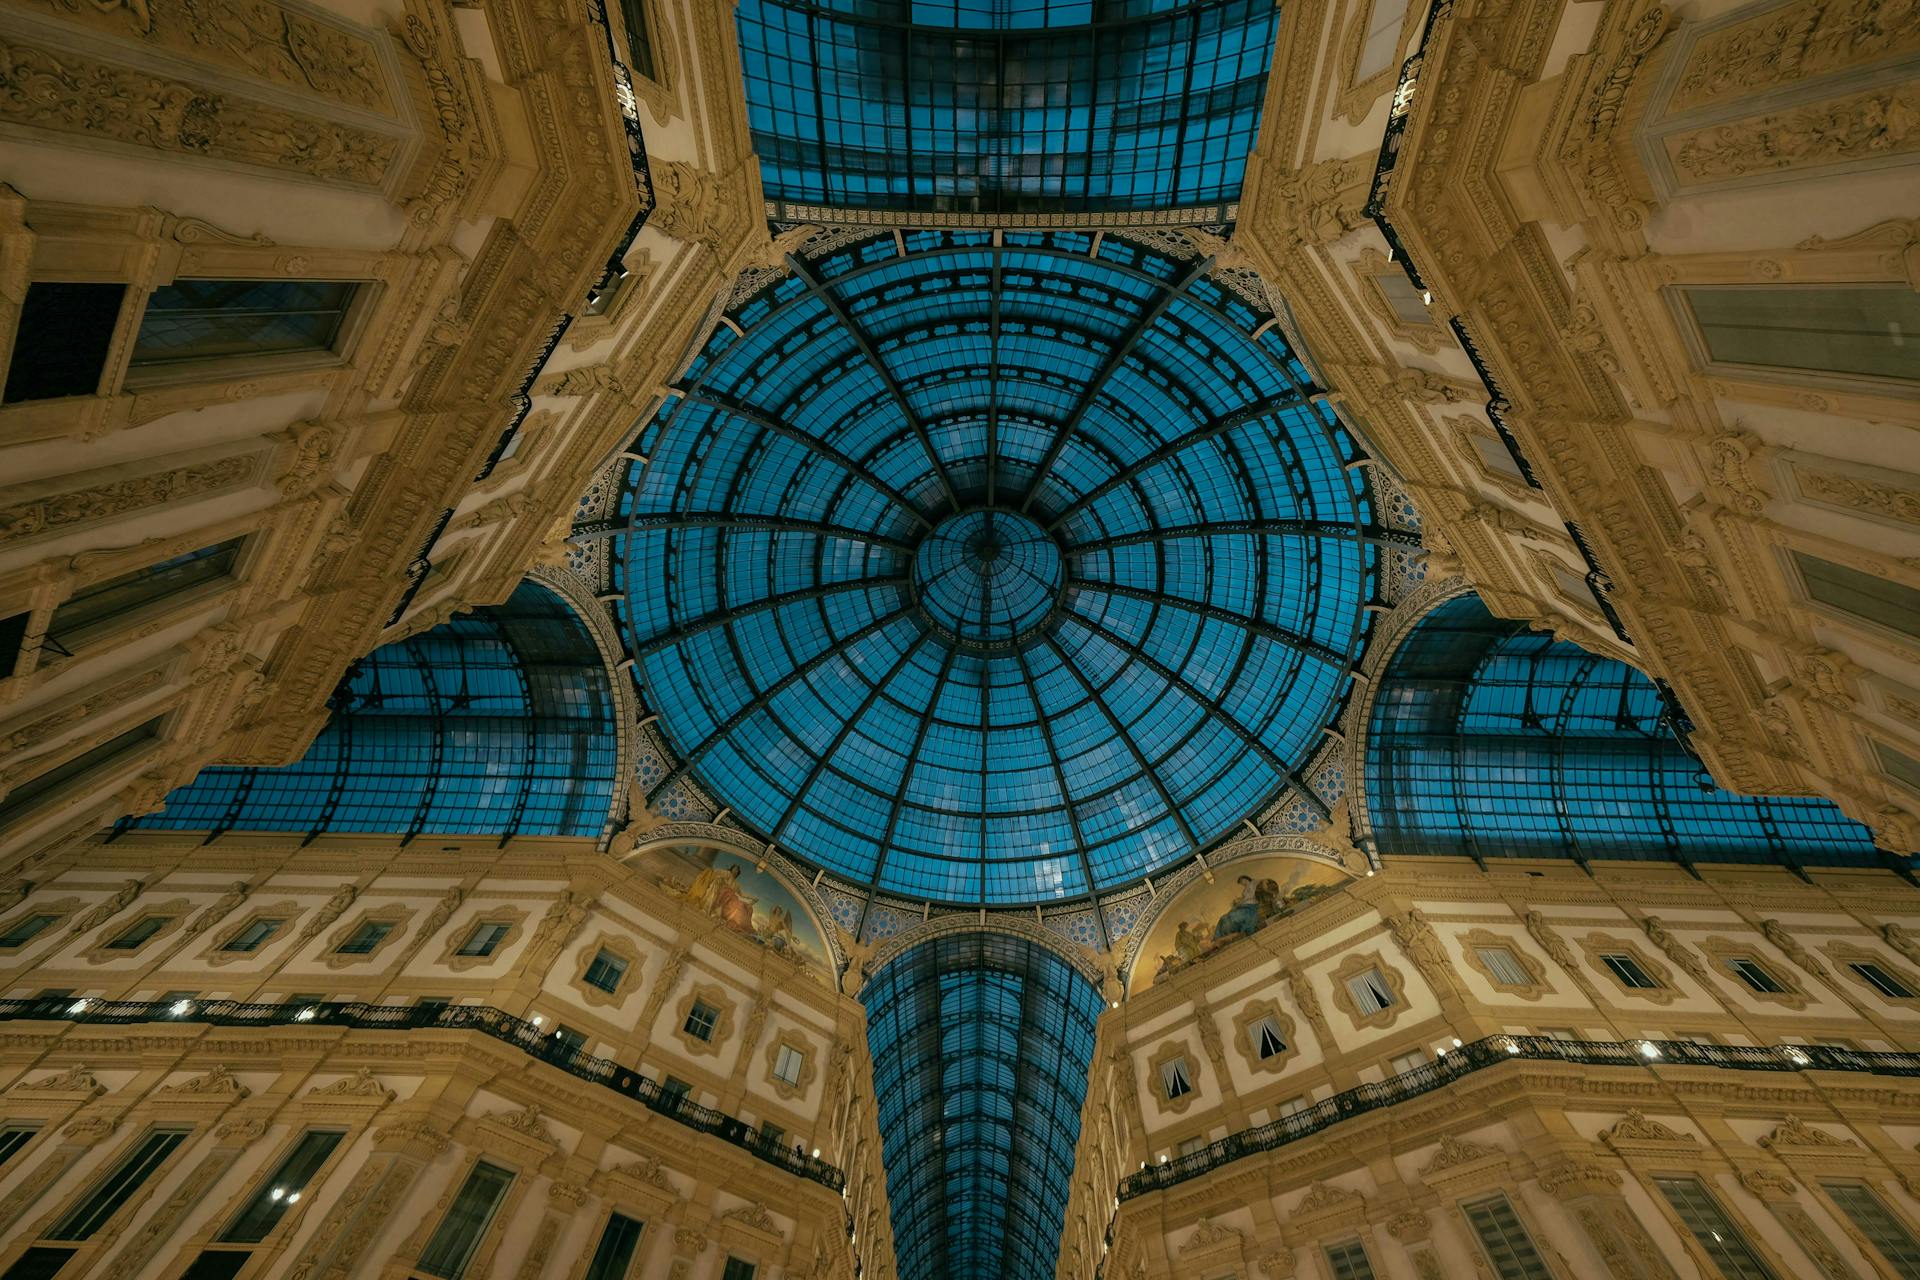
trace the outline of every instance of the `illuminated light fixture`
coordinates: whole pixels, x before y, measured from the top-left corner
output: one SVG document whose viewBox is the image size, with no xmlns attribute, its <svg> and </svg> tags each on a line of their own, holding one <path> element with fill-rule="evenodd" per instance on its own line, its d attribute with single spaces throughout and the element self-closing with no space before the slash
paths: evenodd
<svg viewBox="0 0 1920 1280">
<path fill-rule="evenodd" d="M 1432 301 L 1432 294 L 1430 290 L 1423 291 L 1422 298 L 1424 304 L 1431 305 Z"/>
<path fill-rule="evenodd" d="M 1520 1047 L 1517 1041 L 1507 1041 L 1506 1049 L 1509 1055 L 1518 1055 L 1520 1052 Z"/>
<path fill-rule="evenodd" d="M 1641 1045 L 1640 1051 L 1643 1056 L 1648 1059 L 1656 1059 L 1660 1057 L 1661 1053 L 1658 1047 L 1652 1041 L 1643 1041 Z"/>
<path fill-rule="evenodd" d="M 296 1191 L 287 1196 L 287 1203 L 290 1205 L 298 1202 L 301 1196 L 300 1192 Z"/>
<path fill-rule="evenodd" d="M 307 1007 L 300 1010 L 295 1016 L 295 1021 L 311 1021 L 315 1015 L 315 1009 L 312 1007 Z"/>
<path fill-rule="evenodd" d="M 191 1011 L 192 1005 L 190 1001 L 185 999 L 181 999 L 174 1002 L 171 1007 L 171 1013 L 175 1016 L 183 1016 Z"/>
<path fill-rule="evenodd" d="M 277 1201 L 283 1198 L 285 1193 L 283 1189 L 276 1186 L 270 1190 L 270 1199 Z"/>
<path fill-rule="evenodd" d="M 1804 1052 L 1796 1048 L 1790 1048 L 1786 1051 L 1786 1055 L 1794 1064 L 1802 1066 L 1807 1065 L 1811 1059 Z"/>
<path fill-rule="evenodd" d="M 821 1154 L 821 1149 L 817 1147 L 812 1150 L 812 1157 L 816 1159 L 820 1158 Z"/>
<path fill-rule="evenodd" d="M 1463 1047 L 1463 1041 L 1458 1037 L 1454 1037 L 1452 1040 L 1452 1046 L 1455 1048 Z"/>
<path fill-rule="evenodd" d="M 88 999 L 82 998 L 75 1001 L 68 1006 L 67 1013 L 70 1015 L 76 1015 L 84 1012 L 88 1008 L 90 1003 Z"/>
<path fill-rule="evenodd" d="M 533 1026 L 540 1027 L 544 1025 L 544 1017 L 541 1015 L 535 1015 L 531 1020 Z"/>
</svg>

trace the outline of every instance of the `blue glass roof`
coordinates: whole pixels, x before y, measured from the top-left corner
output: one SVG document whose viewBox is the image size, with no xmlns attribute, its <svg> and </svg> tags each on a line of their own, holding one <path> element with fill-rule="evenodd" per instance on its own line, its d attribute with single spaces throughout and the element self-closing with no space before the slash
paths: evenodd
<svg viewBox="0 0 1920 1280">
<path fill-rule="evenodd" d="M 280 768 L 212 767 L 169 795 L 163 812 L 123 821 L 122 826 L 155 830 L 373 833 L 600 836 L 613 798 L 617 749 L 609 671 L 591 636 L 565 603 L 542 586 L 526 581 L 502 605 L 479 608 L 427 632 L 383 646 L 351 667 L 331 700 L 332 718 L 301 761 Z"/>
<path fill-rule="evenodd" d="M 1003 935 L 971 934 L 929 940 L 888 963 L 863 987 L 899 1275 L 917 1280 L 1050 1280 L 1054 1276 L 1101 1001 L 1091 984 L 1060 957 L 1031 942 Z"/>
<path fill-rule="evenodd" d="M 641 430 L 617 522 L 596 532 L 619 539 L 616 585 L 643 696 L 681 762 L 649 795 L 690 771 L 745 823 L 793 855 L 891 893 L 947 902 L 1013 904 L 1078 897 L 1152 874 L 1218 841 L 1288 786 L 1348 694 L 1351 666 L 1366 637 L 1380 539 L 1356 446 L 1319 402 L 1277 328 L 1199 269 L 1115 236 L 917 232 L 842 245 L 737 308 L 692 362 L 677 392 Z"/>
<path fill-rule="evenodd" d="M 1112 211 L 1219 206 L 1238 200 L 1246 161 L 1257 132 L 1279 14 L 1275 0 L 740 0 L 738 19 L 750 127 L 769 200 L 850 208 L 953 212 Z"/>
<path fill-rule="evenodd" d="M 1884 859 L 1865 830 L 1824 799 L 1743 796 L 1719 788 L 1670 731 L 1656 686 L 1636 669 L 1490 615 L 1477 596 L 1462 596 L 1440 605 L 1413 630 L 1389 663 L 1372 712 L 1367 752 L 1366 802 L 1381 854 L 1453 854 L 1484 858 L 1558 856 L 1685 862 L 1728 861 L 1809 865 L 1879 865 Z"/>
</svg>

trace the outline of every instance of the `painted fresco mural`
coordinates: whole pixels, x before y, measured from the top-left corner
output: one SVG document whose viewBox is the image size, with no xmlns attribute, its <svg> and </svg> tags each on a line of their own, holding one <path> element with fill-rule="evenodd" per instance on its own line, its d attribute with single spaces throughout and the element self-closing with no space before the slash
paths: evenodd
<svg viewBox="0 0 1920 1280">
<path fill-rule="evenodd" d="M 834 968 L 822 930 L 798 895 L 774 874 L 757 870 L 752 860 L 727 851 L 709 847 L 676 845 L 644 853 L 646 868 L 660 888 L 714 919 L 717 924 L 795 961 L 827 983 L 833 983 Z"/>
<path fill-rule="evenodd" d="M 1274 920 L 1285 918 L 1306 903 L 1345 884 L 1349 877 L 1333 865 L 1281 855 L 1242 859 L 1217 868 L 1211 884 L 1202 879 L 1189 886 L 1153 924 L 1135 957 L 1130 990 L 1140 991 L 1252 935 Z"/>
</svg>

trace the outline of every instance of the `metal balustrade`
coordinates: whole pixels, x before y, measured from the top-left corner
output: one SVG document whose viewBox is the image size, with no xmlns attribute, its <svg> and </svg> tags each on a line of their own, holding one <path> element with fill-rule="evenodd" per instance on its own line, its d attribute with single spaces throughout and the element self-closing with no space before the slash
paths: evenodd
<svg viewBox="0 0 1920 1280">
<path fill-rule="evenodd" d="M 1246 1129 L 1197 1150 L 1146 1168 L 1122 1180 L 1117 1195 L 1122 1201 L 1177 1185 L 1249 1155 L 1271 1151 L 1352 1118 L 1427 1094 L 1471 1073 L 1514 1060 L 1560 1062 L 1592 1067 L 1702 1066 L 1745 1071 L 1836 1071 L 1897 1076 L 1920 1076 L 1920 1053 L 1868 1052 L 1815 1045 L 1735 1046 L 1665 1040 L 1581 1041 L 1504 1034 L 1492 1036 L 1449 1050 L 1440 1058 L 1384 1080 L 1357 1086 L 1266 1124 Z"/>
<path fill-rule="evenodd" d="M 689 1128 L 715 1136 L 787 1171 L 839 1192 L 846 1184 L 841 1169 L 765 1133 L 737 1117 L 694 1103 L 627 1066 L 575 1050 L 533 1022 L 485 1005 L 397 1006 L 355 1002 L 292 1002 L 250 1003 L 224 1000 L 122 1001 L 61 996 L 0 1000 L 0 1021 L 49 1021 L 91 1025 L 121 1025 L 137 1023 L 198 1024 L 226 1027 L 312 1026 L 383 1032 L 432 1030 L 473 1031 L 492 1037 L 579 1079 L 607 1088 Z"/>
</svg>

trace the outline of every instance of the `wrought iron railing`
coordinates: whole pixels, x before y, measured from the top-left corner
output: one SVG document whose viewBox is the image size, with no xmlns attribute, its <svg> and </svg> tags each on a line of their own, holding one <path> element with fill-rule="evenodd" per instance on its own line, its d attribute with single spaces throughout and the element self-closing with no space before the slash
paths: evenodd
<svg viewBox="0 0 1920 1280">
<path fill-rule="evenodd" d="M 428 1029 L 477 1032 L 513 1046 L 565 1073 L 608 1089 L 692 1129 L 715 1136 L 789 1172 L 835 1190 L 844 1189 L 846 1176 L 840 1169 L 730 1115 L 696 1103 L 621 1064 L 581 1052 L 533 1022 L 484 1005 L 396 1006 L 355 1002 L 292 1002 L 250 1003 L 220 1000 L 120 1001 L 62 996 L 0 999 L 0 1021 L 35 1020 L 97 1025 L 142 1023 L 203 1024 L 225 1027 L 317 1026 L 369 1031 L 415 1031 Z"/>
<path fill-rule="evenodd" d="M 1609 1042 L 1564 1040 L 1539 1036 L 1496 1035 L 1452 1049 L 1439 1058 L 1379 1082 L 1359 1085 L 1268 1123 L 1240 1131 L 1200 1149 L 1146 1168 L 1122 1180 L 1117 1196 L 1122 1200 L 1174 1186 L 1249 1155 L 1273 1150 L 1352 1118 L 1424 1095 L 1469 1074 L 1513 1060 L 1561 1062 L 1590 1067 L 1707 1066 L 1733 1070 L 1781 1072 L 1823 1070 L 1909 1077 L 1920 1076 L 1920 1054 L 1858 1051 L 1819 1045 L 1737 1046 L 1662 1040 Z"/>
</svg>

